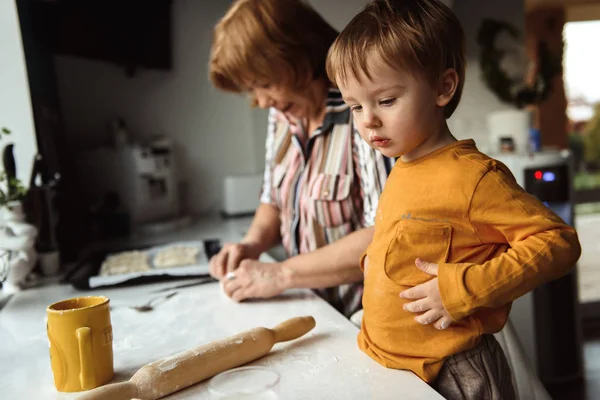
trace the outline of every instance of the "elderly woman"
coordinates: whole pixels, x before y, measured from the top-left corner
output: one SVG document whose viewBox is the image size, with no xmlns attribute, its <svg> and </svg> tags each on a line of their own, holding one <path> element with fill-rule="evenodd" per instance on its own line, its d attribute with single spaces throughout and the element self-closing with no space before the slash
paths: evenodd
<svg viewBox="0 0 600 400">
<path fill-rule="evenodd" d="M 249 93 L 254 104 L 269 110 L 269 122 L 266 143 L 266 163 L 260 201 L 250 228 L 241 243 L 226 243 L 221 252 L 211 259 L 211 275 L 222 280 L 225 292 L 234 300 L 272 297 L 289 288 L 312 288 L 347 317 L 361 308 L 362 282 L 363 277 L 358 260 L 372 239 L 374 217 L 379 196 L 393 162 L 383 157 L 363 142 L 354 127 L 350 111 L 343 101 L 338 90 L 332 87 L 325 72 L 326 55 L 338 32 L 303 0 L 237 0 L 215 27 L 210 60 L 210 79 L 216 87 L 229 92 Z M 282 242 L 289 258 L 281 263 L 264 263 L 258 261 L 259 254 Z"/>
</svg>

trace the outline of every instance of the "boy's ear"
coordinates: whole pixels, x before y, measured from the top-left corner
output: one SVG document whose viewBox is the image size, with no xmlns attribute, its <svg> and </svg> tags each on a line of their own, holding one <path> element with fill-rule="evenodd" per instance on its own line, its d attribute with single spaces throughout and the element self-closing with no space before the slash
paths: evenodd
<svg viewBox="0 0 600 400">
<path fill-rule="evenodd" d="M 458 87 L 460 79 L 457 72 L 453 68 L 449 68 L 444 71 L 440 79 L 438 89 L 438 94 L 436 103 L 438 107 L 445 107 L 452 99 Z"/>
</svg>

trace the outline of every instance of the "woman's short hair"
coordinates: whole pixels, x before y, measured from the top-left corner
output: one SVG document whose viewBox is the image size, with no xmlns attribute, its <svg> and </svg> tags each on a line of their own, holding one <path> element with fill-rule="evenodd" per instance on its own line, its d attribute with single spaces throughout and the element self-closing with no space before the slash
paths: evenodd
<svg viewBox="0 0 600 400">
<path fill-rule="evenodd" d="M 230 7 L 226 14 L 215 26 L 209 64 L 209 78 L 218 89 L 234 92 L 246 92 L 251 84 L 263 83 L 284 85 L 292 89 L 302 88 L 311 81 L 317 79 L 327 79 L 325 64 L 328 50 L 338 34 L 312 7 L 302 0 L 237 0 Z"/>
</svg>

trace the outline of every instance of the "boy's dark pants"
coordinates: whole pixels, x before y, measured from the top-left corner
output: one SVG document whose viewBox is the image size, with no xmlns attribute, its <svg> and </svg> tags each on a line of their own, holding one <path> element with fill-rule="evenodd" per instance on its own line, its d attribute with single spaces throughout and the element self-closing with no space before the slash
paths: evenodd
<svg viewBox="0 0 600 400">
<path fill-rule="evenodd" d="M 512 382 L 511 371 L 506 358 L 500 346 L 493 335 L 484 335 L 476 347 L 447 358 L 436 380 L 432 383 L 432 387 L 448 400 L 470 399 L 477 400 L 514 400 L 516 397 Z"/>
</svg>

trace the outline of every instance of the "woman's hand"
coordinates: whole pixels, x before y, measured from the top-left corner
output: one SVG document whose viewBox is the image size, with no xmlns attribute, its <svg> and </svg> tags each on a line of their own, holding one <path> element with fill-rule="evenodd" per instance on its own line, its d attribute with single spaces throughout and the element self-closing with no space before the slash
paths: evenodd
<svg viewBox="0 0 600 400">
<path fill-rule="evenodd" d="M 225 243 L 220 252 L 213 256 L 210 260 L 210 275 L 217 279 L 221 279 L 229 272 L 236 270 L 244 259 L 252 259 L 256 260 L 260 255 L 257 244 L 247 243 Z"/>
<path fill-rule="evenodd" d="M 222 281 L 223 289 L 227 295 L 237 302 L 250 298 L 268 298 L 276 296 L 282 293 L 287 287 L 288 276 L 287 269 L 280 263 L 264 263 L 256 260 L 244 259 L 234 272 L 229 272 Z"/>
<path fill-rule="evenodd" d="M 438 265 L 421 260 L 417 258 L 414 263 L 420 270 L 435 277 L 431 280 L 400 293 L 400 297 L 407 299 L 416 300 L 403 305 L 406 311 L 422 314 L 414 318 L 416 321 L 422 324 L 428 324 L 435 323 L 434 327 L 439 330 L 447 328 L 454 322 L 444 307 L 441 296 L 438 284 Z"/>
</svg>

